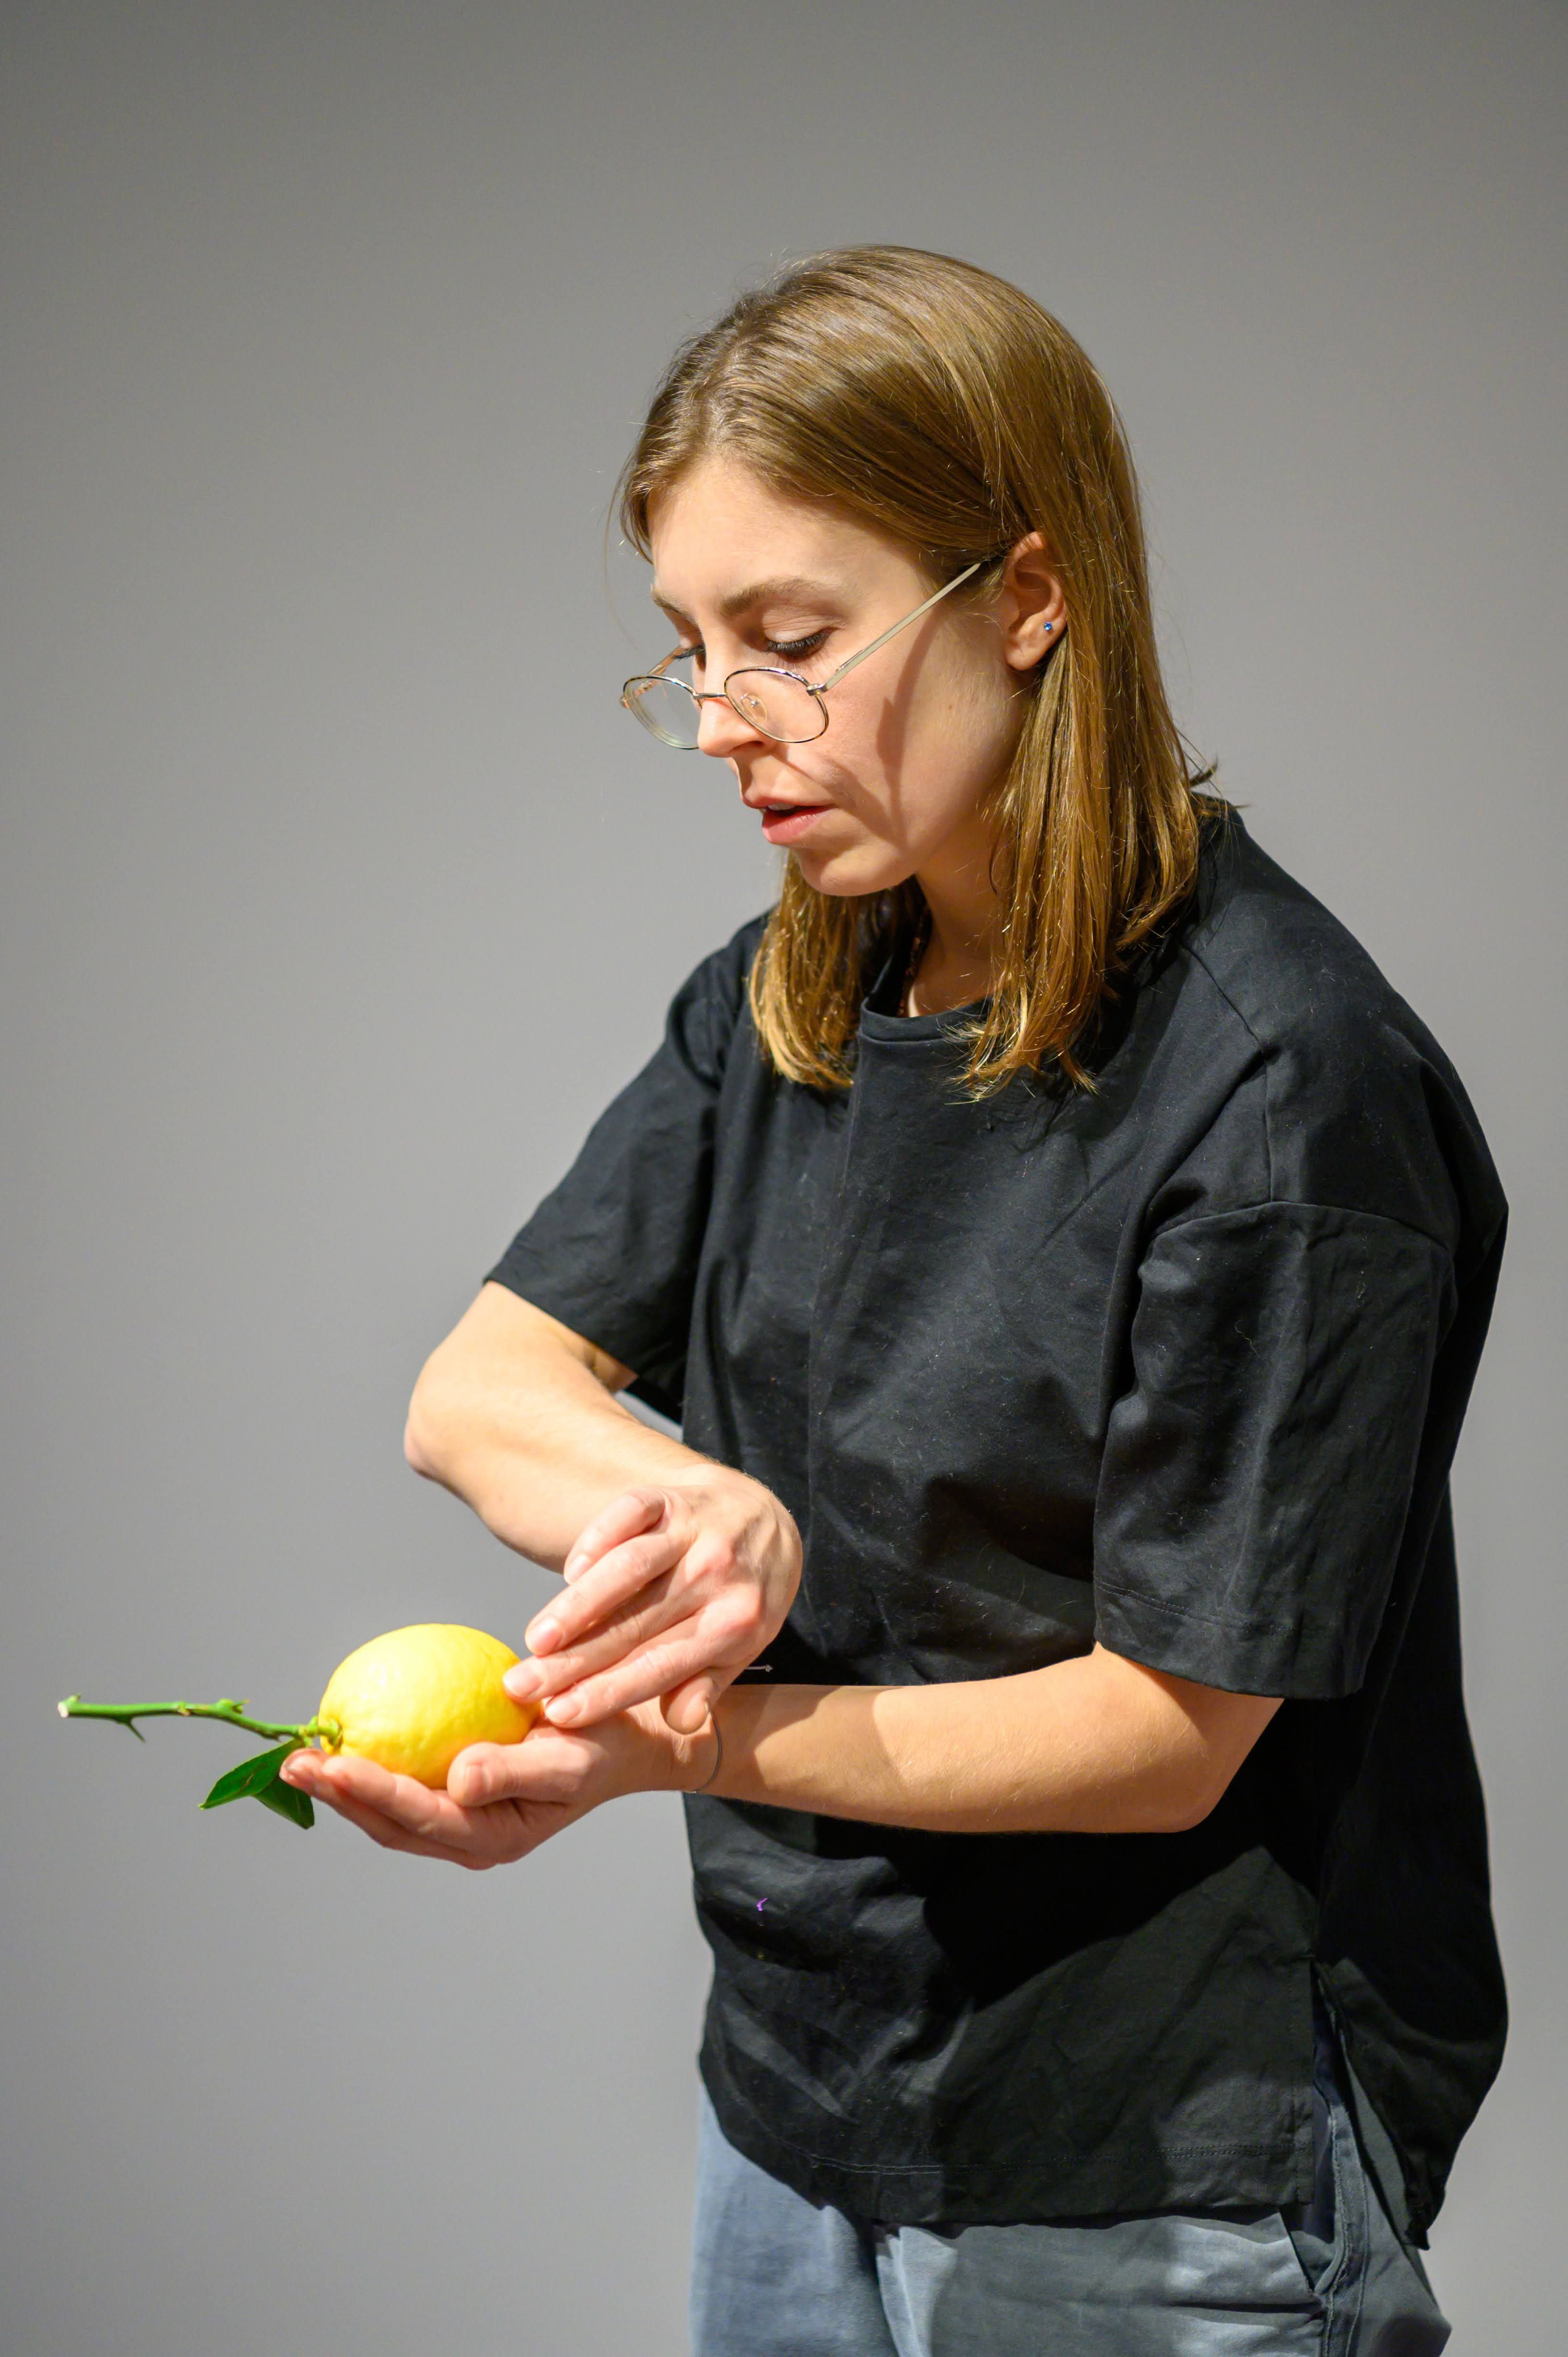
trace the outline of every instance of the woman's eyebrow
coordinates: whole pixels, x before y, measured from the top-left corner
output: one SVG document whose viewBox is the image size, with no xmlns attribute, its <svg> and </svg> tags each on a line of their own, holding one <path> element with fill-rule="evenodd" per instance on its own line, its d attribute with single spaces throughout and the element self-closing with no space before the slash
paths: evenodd
<svg viewBox="0 0 1568 2357">
<path fill-rule="evenodd" d="M 727 620 L 768 603 L 802 603 L 810 606 L 841 602 L 822 583 L 802 576 L 780 576 L 756 583 L 721 597 L 718 608 L 721 618 Z M 650 594 L 654 603 L 673 619 L 688 622 L 693 619 L 684 610 L 663 596 L 655 584 L 650 584 Z"/>
</svg>

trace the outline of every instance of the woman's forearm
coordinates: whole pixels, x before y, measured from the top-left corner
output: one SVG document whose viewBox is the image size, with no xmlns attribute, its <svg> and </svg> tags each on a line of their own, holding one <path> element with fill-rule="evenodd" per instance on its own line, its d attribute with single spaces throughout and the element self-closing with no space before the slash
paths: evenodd
<svg viewBox="0 0 1568 2357">
<path fill-rule="evenodd" d="M 1273 1698 L 1230 1695 L 1157 1674 L 1098 1648 L 1090 1655 L 1016 1676 L 908 1687 L 733 1687 L 716 1707 L 724 1757 L 709 1790 L 726 1798 L 910 1828 L 949 1832 L 1172 1832 L 1195 1824 L 1210 1811 L 1278 1704 Z"/>
<path fill-rule="evenodd" d="M 632 1373 L 497 1284 L 489 1284 L 422 1372 L 410 1406 L 404 1449 L 413 1467 L 464 1500 L 496 1535 L 531 1559 L 559 1571 L 575 1539 L 609 1497 L 634 1485 L 679 1482 L 712 1473 L 709 1462 L 633 1416 L 613 1395 Z"/>
<path fill-rule="evenodd" d="M 660 1697 L 667 1729 L 695 1733 L 705 1726 L 713 1696 L 767 1645 L 785 1620 L 799 1584 L 800 1537 L 784 1503 L 757 1481 L 652 1430 L 616 1401 L 632 1373 L 599 1347 L 497 1284 L 489 1283 L 421 1374 L 411 1405 L 404 1447 L 411 1464 L 467 1502 L 499 1538 L 535 1562 L 569 1574 L 566 1587 L 534 1615 L 522 1634 L 532 1658 L 507 1674 L 518 1699 L 540 1700 L 557 1725 L 587 1727 Z"/>
</svg>

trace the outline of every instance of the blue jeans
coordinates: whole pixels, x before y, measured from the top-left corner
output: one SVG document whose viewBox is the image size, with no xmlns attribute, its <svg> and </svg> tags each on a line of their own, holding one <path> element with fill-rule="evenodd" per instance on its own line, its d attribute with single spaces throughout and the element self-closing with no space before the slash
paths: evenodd
<svg viewBox="0 0 1568 2357">
<path fill-rule="evenodd" d="M 691 2313 L 693 2357 L 1437 2357 L 1450 2337 L 1418 2257 L 1396 2234 L 1361 2156 L 1336 2069 L 1332 2038 L 1320 2025 L 1315 2075 L 1317 2187 L 1303 2212 L 1156 2213 L 1081 2222 L 936 2228 L 886 2225 L 812 2205 L 730 2147 L 704 2094 L 700 2133 Z"/>
</svg>

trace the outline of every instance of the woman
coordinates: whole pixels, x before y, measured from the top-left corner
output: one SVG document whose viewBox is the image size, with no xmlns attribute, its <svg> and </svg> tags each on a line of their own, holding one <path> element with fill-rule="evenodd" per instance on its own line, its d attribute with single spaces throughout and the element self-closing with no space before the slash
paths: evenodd
<svg viewBox="0 0 1568 2357">
<path fill-rule="evenodd" d="M 408 1453 L 515 1548 L 566 1575 L 508 1684 L 543 1701 L 551 1732 L 466 1753 L 439 1795 L 350 1760 L 297 1755 L 292 1776 L 388 1846 L 478 1867 L 517 1857 L 605 1799 L 650 1786 L 685 1790 L 701 1924 L 714 1950 L 692 2312 L 698 2352 L 1438 2351 L 1448 2336 L 1417 2259 L 1455 2148 L 1498 2066 L 1504 2018 L 1478 1789 L 1461 1703 L 1447 1473 L 1495 1284 L 1505 1205 L 1472 1112 L 1443 1054 L 1353 942 L 1188 774 L 1158 676 L 1135 485 L 1115 411 L 1080 348 L 1018 289 L 943 256 L 877 247 L 820 256 L 745 299 L 671 364 L 624 477 L 621 515 L 678 646 L 622 698 L 664 741 L 724 761 L 788 861 L 778 907 L 703 963 L 673 1001 L 663 1047 L 602 1120 L 419 1380 Z M 684 1422 L 681 1444 L 617 1403 L 626 1389 Z"/>
</svg>

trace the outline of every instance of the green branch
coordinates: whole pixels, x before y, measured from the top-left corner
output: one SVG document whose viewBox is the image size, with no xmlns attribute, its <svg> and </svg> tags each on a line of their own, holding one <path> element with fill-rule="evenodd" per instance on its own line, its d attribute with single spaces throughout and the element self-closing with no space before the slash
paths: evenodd
<svg viewBox="0 0 1568 2357">
<path fill-rule="evenodd" d="M 103 1706 L 84 1704 L 79 1695 L 71 1695 L 57 1705 L 59 1717 L 102 1719 L 126 1727 L 139 1740 L 145 1740 L 134 1722 L 140 1718 L 160 1716 L 210 1718 L 274 1740 L 294 1738 L 304 1745 L 319 1736 L 330 1749 L 341 1742 L 341 1729 L 337 1719 L 315 1717 L 302 1724 L 268 1722 L 250 1716 L 245 1702 L 226 1698 L 213 1705 L 195 1705 L 181 1701 L 144 1706 Z"/>
</svg>

